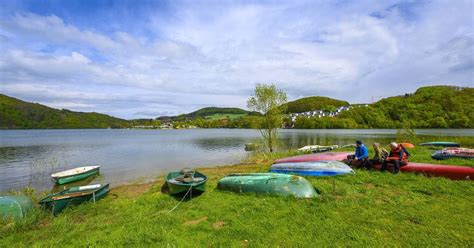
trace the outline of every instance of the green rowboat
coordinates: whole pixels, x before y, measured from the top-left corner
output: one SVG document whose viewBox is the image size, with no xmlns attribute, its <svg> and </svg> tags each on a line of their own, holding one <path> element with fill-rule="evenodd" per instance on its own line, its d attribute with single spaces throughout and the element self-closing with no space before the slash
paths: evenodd
<svg viewBox="0 0 474 248">
<path fill-rule="evenodd" d="M 20 219 L 24 217 L 28 211 L 32 209 L 33 207 L 33 203 L 31 199 L 29 197 L 25 196 L 0 196 L 0 218 L 5 219 Z"/>
<path fill-rule="evenodd" d="M 52 179 L 58 184 L 62 185 L 63 184 L 70 183 L 76 181 L 78 181 L 99 173 L 100 167 L 101 166 L 86 166 L 84 167 L 80 167 L 60 172 L 51 175 Z"/>
<path fill-rule="evenodd" d="M 293 196 L 299 198 L 310 198 L 317 197 L 318 194 L 310 183 L 305 179 L 299 176 L 274 173 L 249 173 L 247 174 L 231 174 L 219 180 L 217 188 L 221 190 L 230 191 L 240 193 L 249 193 L 266 194 L 282 196 Z"/>
<path fill-rule="evenodd" d="M 169 192 L 171 195 L 186 193 L 191 193 L 191 196 L 194 192 L 197 193 L 203 193 L 205 190 L 205 185 L 209 177 L 199 172 L 188 169 L 182 169 L 184 170 L 170 172 L 166 177 L 166 181 L 168 186 Z"/>
<path fill-rule="evenodd" d="M 95 202 L 101 199 L 107 195 L 109 191 L 109 184 L 101 185 L 100 183 L 95 185 L 91 185 L 75 187 L 72 187 L 57 193 L 51 194 L 40 200 L 39 204 L 46 209 L 51 210 L 52 214 L 56 215 L 64 209 L 69 206 L 74 206 L 79 205 L 87 201 L 91 201 Z"/>
</svg>

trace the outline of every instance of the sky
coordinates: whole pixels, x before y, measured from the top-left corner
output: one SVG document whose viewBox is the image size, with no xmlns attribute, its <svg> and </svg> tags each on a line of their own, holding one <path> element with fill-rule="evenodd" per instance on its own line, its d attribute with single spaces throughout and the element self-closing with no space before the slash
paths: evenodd
<svg viewBox="0 0 474 248">
<path fill-rule="evenodd" d="M 26 1 L 0 0 L 0 93 L 61 109 L 65 108 L 76 111 L 104 113 L 126 119 L 145 118 L 186 113 L 207 106 L 246 108 L 246 102 L 258 83 L 272 83 L 287 93 L 289 100 L 315 95 L 331 97 L 355 103 L 369 103 L 379 98 L 413 92 L 420 87 L 430 85 L 453 85 L 474 87 L 474 6 L 471 0 L 404 1 L 326 0 L 292 1 L 209 1 L 205 0 L 173 1 L 40 0 Z"/>
</svg>

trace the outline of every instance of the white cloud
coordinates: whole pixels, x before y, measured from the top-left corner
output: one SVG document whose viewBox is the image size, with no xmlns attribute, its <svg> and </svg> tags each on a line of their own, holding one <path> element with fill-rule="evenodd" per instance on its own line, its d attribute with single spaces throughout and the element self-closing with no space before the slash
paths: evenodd
<svg viewBox="0 0 474 248">
<path fill-rule="evenodd" d="M 44 16 L 28 13 L 0 17 L 0 36 L 5 45 L 0 48 L 0 88 L 3 92 L 51 103 L 57 102 L 75 109 L 86 108 L 123 117 L 137 117 L 135 113 L 182 113 L 207 105 L 245 107 L 245 102 L 255 84 L 261 82 L 274 82 L 288 93 L 291 99 L 311 95 L 325 95 L 355 102 L 366 102 L 374 95 L 393 95 L 411 91 L 422 85 L 455 83 L 472 86 L 474 66 L 472 7 L 471 1 L 409 3 L 361 1 L 342 3 L 304 1 L 295 3 L 284 2 L 247 4 L 225 3 L 215 4 L 179 3 L 167 17 L 146 13 L 142 22 L 154 35 L 136 35 L 119 29 L 114 32 L 107 32 L 65 21 L 57 15 Z"/>
</svg>

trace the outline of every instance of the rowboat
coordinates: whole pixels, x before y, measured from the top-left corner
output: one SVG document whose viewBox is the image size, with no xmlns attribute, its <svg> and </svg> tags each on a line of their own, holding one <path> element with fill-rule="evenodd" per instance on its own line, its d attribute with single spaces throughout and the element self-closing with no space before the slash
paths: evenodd
<svg viewBox="0 0 474 248">
<path fill-rule="evenodd" d="M 52 174 L 51 176 L 54 181 L 58 184 L 64 184 L 84 179 L 91 176 L 99 173 L 100 167 L 101 166 L 86 166 L 84 167 L 80 167 L 60 172 Z"/>
<path fill-rule="evenodd" d="M 474 149 L 462 148 L 446 148 L 444 149 L 436 152 L 432 154 L 432 158 L 434 159 L 441 160 L 452 158 L 472 159 L 474 159 Z"/>
<path fill-rule="evenodd" d="M 277 173 L 296 174 L 306 176 L 332 176 L 346 174 L 352 174 L 354 173 L 353 169 L 346 164 L 338 161 L 319 161 L 317 162 L 308 162 L 286 163 L 281 163 L 273 164 L 270 169 L 271 172 Z"/>
<path fill-rule="evenodd" d="M 273 173 L 249 173 L 247 174 L 231 174 L 226 176 L 219 180 L 217 188 L 224 191 L 229 191 L 239 193 L 248 193 L 265 194 L 281 196 L 292 196 L 298 198 L 310 198 L 317 197 L 318 194 L 310 183 L 305 179 L 299 176 L 293 175 Z"/>
<path fill-rule="evenodd" d="M 93 185 L 89 185 L 85 186 L 73 187 L 69 188 L 57 193 L 51 194 L 40 200 L 39 203 L 43 208 L 50 210 L 53 215 L 57 215 L 59 213 L 64 209 L 69 206 L 76 206 L 88 201 L 92 201 L 95 202 L 103 198 L 108 194 L 109 190 L 109 184 L 101 185 L 103 184 L 97 184 Z"/>
<path fill-rule="evenodd" d="M 341 161 L 346 159 L 348 155 L 352 155 L 355 153 L 351 152 L 326 152 L 324 153 L 312 154 L 308 154 L 296 156 L 288 157 L 276 160 L 274 163 L 285 163 L 304 162 L 308 162 L 329 161 Z"/>
<path fill-rule="evenodd" d="M 171 172 L 166 176 L 166 180 L 170 195 L 171 194 L 179 194 L 188 192 L 192 194 L 196 192 L 197 193 L 202 193 L 205 191 L 205 187 L 208 177 L 200 172 L 189 169 L 182 169 L 184 170 Z"/>
<path fill-rule="evenodd" d="M 29 197 L 25 196 L 0 196 L 0 215 L 1 219 L 20 219 L 24 217 L 27 213 L 27 212 L 33 208 L 33 203 L 31 199 Z"/>
<path fill-rule="evenodd" d="M 337 145 L 326 146 L 318 145 L 308 145 L 310 146 L 305 146 L 301 148 L 298 149 L 298 151 L 304 151 L 302 152 L 310 151 L 315 153 L 318 152 L 323 152 L 333 150 L 339 148 L 339 146 Z"/>
<path fill-rule="evenodd" d="M 420 146 L 434 146 L 451 147 L 460 147 L 460 145 L 459 143 L 451 142 L 440 141 L 436 141 L 434 142 L 429 142 L 421 143 Z"/>
</svg>

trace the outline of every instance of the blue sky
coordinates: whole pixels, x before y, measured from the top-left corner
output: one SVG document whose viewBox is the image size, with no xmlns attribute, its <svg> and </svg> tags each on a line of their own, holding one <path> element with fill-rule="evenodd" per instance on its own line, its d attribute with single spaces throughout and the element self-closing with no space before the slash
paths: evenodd
<svg viewBox="0 0 474 248">
<path fill-rule="evenodd" d="M 473 2 L 468 0 L 410 1 L 140 1 L 103 1 L 99 0 L 13 1 L 0 2 L 0 93 L 56 107 L 88 112 L 101 112 L 124 118 L 147 118 L 189 112 L 205 106 L 233 106 L 245 108 L 246 102 L 256 83 L 274 83 L 286 92 L 290 100 L 306 96 L 321 95 L 346 100 L 352 103 L 370 102 L 372 99 L 411 92 L 424 85 L 450 84 L 474 87 L 474 29 Z"/>
</svg>

